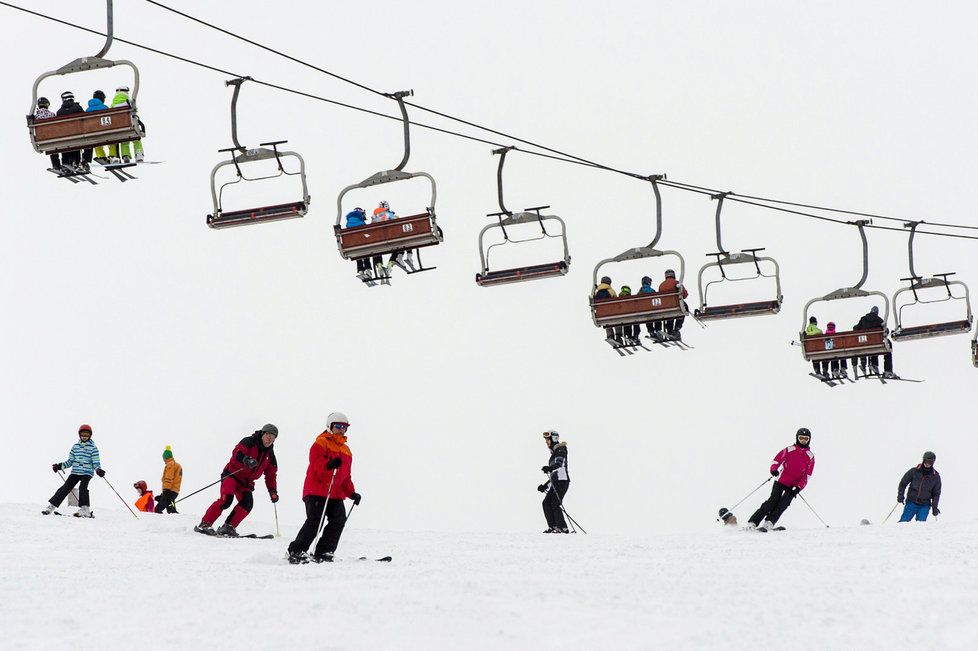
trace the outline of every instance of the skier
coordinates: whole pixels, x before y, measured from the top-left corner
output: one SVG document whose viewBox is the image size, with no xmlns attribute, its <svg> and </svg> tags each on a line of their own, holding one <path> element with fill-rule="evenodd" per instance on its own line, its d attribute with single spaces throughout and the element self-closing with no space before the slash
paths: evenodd
<svg viewBox="0 0 978 651">
<path fill-rule="evenodd" d="M 327 429 L 314 440 L 309 452 L 309 463 L 303 488 L 303 500 L 305 504 L 306 518 L 295 539 L 289 546 L 289 562 L 295 564 L 306 562 L 309 547 L 319 531 L 324 513 L 328 521 L 316 546 L 311 560 L 318 562 L 331 562 L 345 524 L 347 516 L 343 499 L 350 498 L 356 506 L 361 502 L 361 495 L 356 492 L 351 476 L 352 466 L 352 453 L 347 444 L 349 420 L 344 413 L 334 412 L 328 416 Z"/>
<path fill-rule="evenodd" d="M 834 379 L 848 379 L 847 371 L 848 367 L 848 361 L 844 356 L 843 358 L 831 360 L 829 364 L 831 369 L 831 377 Z M 835 335 L 837 331 L 835 322 L 827 322 L 825 333 L 827 335 Z"/>
<path fill-rule="evenodd" d="M 622 335 L 624 341 L 638 345 L 639 343 L 640 328 L 639 324 L 628 324 L 621 327 Z M 631 296 L 632 292 L 630 286 L 626 285 L 622 285 L 618 295 L 620 297 Z"/>
<path fill-rule="evenodd" d="M 569 479 L 566 443 L 560 441 L 559 433 L 554 429 L 543 433 L 546 444 L 551 453 L 548 465 L 543 466 L 541 470 L 548 475 L 549 482 L 538 486 L 538 491 L 546 493 L 543 502 L 543 510 L 549 528 L 542 533 L 569 533 L 563 512 L 562 501 L 569 488 Z"/>
<path fill-rule="evenodd" d="M 80 150 L 62 152 L 61 157 L 62 165 L 71 171 L 86 173 L 90 171 L 82 162 L 81 151 Z M 83 113 L 84 109 L 75 100 L 73 93 L 70 91 L 66 91 L 61 94 L 62 104 L 56 114 L 57 116 L 68 115 L 79 113 Z"/>
<path fill-rule="evenodd" d="M 50 110 L 50 101 L 45 97 L 40 97 L 37 101 L 37 107 L 34 112 L 33 116 L 35 120 L 47 119 L 57 116 L 54 112 Z M 50 158 L 52 169 L 60 171 L 63 169 L 60 161 L 60 157 L 58 153 L 51 153 Z"/>
<path fill-rule="evenodd" d="M 878 306 L 873 306 L 867 314 L 863 315 L 853 328 L 854 331 L 865 330 L 886 330 L 884 321 L 879 315 L 879 310 Z M 867 363 L 869 374 L 879 375 L 879 359 L 877 355 L 859 357 L 859 365 L 864 374 L 867 372 Z M 892 352 L 888 352 L 884 354 L 884 369 L 883 378 L 890 379 L 897 378 L 893 371 L 893 365 Z"/>
<path fill-rule="evenodd" d="M 725 526 L 736 527 L 738 523 L 736 516 L 732 512 L 725 508 L 721 508 L 719 511 L 719 518 Z"/>
<path fill-rule="evenodd" d="M 155 506 L 154 499 L 152 491 L 149 491 L 147 484 L 144 480 L 139 480 L 132 485 L 140 495 L 134 503 L 134 504 L 139 511 L 146 512 L 154 512 Z"/>
<path fill-rule="evenodd" d="M 898 488 L 897 503 L 904 503 L 906 494 L 905 506 L 899 522 L 908 522 L 914 519 L 918 521 L 926 521 L 930 510 L 935 517 L 941 514 L 938 505 L 941 493 L 941 477 L 934 467 L 936 456 L 934 452 L 928 451 L 923 454 L 922 463 L 908 470 L 901 479 Z"/>
<path fill-rule="evenodd" d="M 639 291 L 639 295 L 651 294 L 655 293 L 655 289 L 652 286 L 652 278 L 648 276 L 643 276 L 641 280 L 642 285 Z M 650 321 L 645 324 L 649 336 L 653 336 L 653 331 L 658 323 L 656 322 Z M 640 328 L 636 330 L 636 338 L 640 333 Z"/>
<path fill-rule="evenodd" d="M 665 277 L 658 289 L 658 293 L 672 293 L 681 292 L 681 303 L 685 304 L 683 300 L 688 297 L 688 291 L 681 285 L 677 282 L 675 271 L 671 269 L 667 269 L 665 273 Z M 667 319 L 662 322 L 666 335 L 677 340 L 681 340 L 681 329 L 684 323 L 684 315 L 674 319 Z"/>
<path fill-rule="evenodd" d="M 132 159 L 130 155 L 130 142 L 123 142 L 120 147 L 115 144 L 110 145 L 109 149 L 110 163 L 130 163 Z M 131 106 L 128 87 L 123 86 L 116 89 L 116 93 L 113 98 L 111 107 L 116 108 L 122 106 Z M 132 142 L 135 153 L 135 158 L 136 162 L 142 162 L 144 159 L 144 152 L 141 140 L 136 140 Z M 139 121 L 140 130 L 145 134 L 145 128 L 141 121 Z"/>
<path fill-rule="evenodd" d="M 71 473 L 62 485 L 49 500 L 49 504 L 41 512 L 46 515 L 56 511 L 59 506 L 75 485 L 79 485 L 79 510 L 74 516 L 79 517 L 92 517 L 90 503 L 88 485 L 92 477 L 96 474 L 102 478 L 106 473 L 101 467 L 98 449 L 92 439 L 92 427 L 86 423 L 79 427 L 78 433 L 79 441 L 72 446 L 67 460 L 63 462 L 52 464 L 52 470 L 57 473 L 66 468 L 72 468 Z"/>
<path fill-rule="evenodd" d="M 597 300 L 618 297 L 612 286 L 612 278 L 605 276 L 600 279 L 600 284 L 595 287 L 593 298 Z M 619 344 L 623 343 L 621 336 L 622 329 L 619 327 L 609 327 L 605 327 L 607 339 Z"/>
<path fill-rule="evenodd" d="M 817 319 L 815 316 L 811 316 L 805 330 L 805 336 L 807 337 L 818 336 L 824 334 L 817 324 Z M 827 363 L 820 360 L 813 360 L 812 364 L 815 374 L 821 378 L 827 377 Z"/>
<path fill-rule="evenodd" d="M 106 96 L 104 92 L 100 90 L 95 90 L 93 96 L 88 102 L 86 112 L 108 110 L 109 108 L 105 103 Z M 94 157 L 99 163 L 104 164 L 108 162 L 108 158 L 104 146 L 98 146 L 94 151 Z M 93 149 L 84 149 L 83 158 L 86 163 L 91 163 L 93 156 Z"/>
<path fill-rule="evenodd" d="M 798 493 L 806 487 L 808 480 L 813 473 L 815 464 L 815 455 L 809 448 L 811 433 L 809 429 L 803 427 L 797 431 L 795 444 L 787 447 L 777 453 L 770 468 L 771 476 L 778 478 L 773 484 L 770 496 L 748 520 L 747 530 L 769 531 L 775 528 L 776 523 Z"/>
<path fill-rule="evenodd" d="M 210 535 L 238 536 L 236 528 L 253 508 L 253 493 L 256 480 L 264 474 L 266 487 L 273 504 L 279 500 L 276 487 L 277 463 L 273 447 L 278 435 L 278 428 L 272 424 L 266 424 L 259 430 L 241 440 L 232 451 L 231 457 L 222 472 L 222 481 L 220 485 L 220 496 L 206 511 L 199 525 L 195 526 L 195 531 Z M 236 500 L 237 504 L 221 527 L 215 532 L 212 527 L 217 518 Z"/>
<path fill-rule="evenodd" d="M 164 510 L 172 514 L 177 513 L 174 503 L 180 491 L 182 480 L 182 466 L 174 460 L 171 448 L 168 444 L 162 455 L 164 462 L 164 471 L 162 477 L 162 491 L 156 503 L 155 512 L 161 514 Z"/>
</svg>

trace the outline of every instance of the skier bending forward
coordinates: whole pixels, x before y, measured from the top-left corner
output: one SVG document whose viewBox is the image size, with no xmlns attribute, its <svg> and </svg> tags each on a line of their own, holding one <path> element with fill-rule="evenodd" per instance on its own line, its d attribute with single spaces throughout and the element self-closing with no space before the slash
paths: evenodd
<svg viewBox="0 0 978 651">
<path fill-rule="evenodd" d="M 750 530 L 769 531 L 775 528 L 776 523 L 798 493 L 805 488 L 809 479 L 813 473 L 815 462 L 815 455 L 809 448 L 812 433 L 806 428 L 801 428 L 797 431 L 795 444 L 787 447 L 777 453 L 770 468 L 771 475 L 777 478 L 772 487 L 771 495 L 750 518 L 746 528 Z"/>
</svg>

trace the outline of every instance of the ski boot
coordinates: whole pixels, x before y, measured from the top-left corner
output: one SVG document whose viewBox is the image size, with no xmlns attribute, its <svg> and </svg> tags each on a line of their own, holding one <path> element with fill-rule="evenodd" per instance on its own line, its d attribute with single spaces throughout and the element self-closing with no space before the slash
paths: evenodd
<svg viewBox="0 0 978 651">
<path fill-rule="evenodd" d="M 238 537 L 239 535 L 234 527 L 228 523 L 224 523 L 216 530 L 216 534 L 219 535 L 229 537 Z"/>
<path fill-rule="evenodd" d="M 41 512 L 42 514 L 47 515 L 51 514 L 56 512 L 57 507 L 52 504 L 49 503 Z"/>
<path fill-rule="evenodd" d="M 124 164 L 130 164 L 132 159 L 131 158 L 130 156 L 126 155 L 122 157 L 122 159 Z"/>
<path fill-rule="evenodd" d="M 309 562 L 309 558 L 306 552 L 296 551 L 290 551 L 287 559 L 290 564 L 304 564 Z"/>
<path fill-rule="evenodd" d="M 891 371 L 884 371 L 883 376 L 881 376 L 885 379 L 897 379 L 898 377 L 896 374 Z"/>
<path fill-rule="evenodd" d="M 211 536 L 216 535 L 216 533 L 210 524 L 202 521 L 200 524 L 194 527 L 194 531 L 200 533 Z"/>
<path fill-rule="evenodd" d="M 555 533 L 555 528 L 553 527 L 551 527 L 541 532 L 545 534 L 550 534 Z"/>
<path fill-rule="evenodd" d="M 334 556 L 333 552 L 326 552 L 321 554 L 316 554 L 312 556 L 311 560 L 316 563 L 330 563 L 334 561 Z"/>
<path fill-rule="evenodd" d="M 81 506 L 78 511 L 74 515 L 74 517 L 85 518 L 90 518 L 94 517 L 91 511 L 89 506 Z"/>
<path fill-rule="evenodd" d="M 769 520 L 765 519 L 761 524 L 761 525 L 757 527 L 757 531 L 766 532 L 772 531 L 775 527 L 774 523 L 770 522 Z"/>
<path fill-rule="evenodd" d="M 138 164 L 144 161 L 144 152 L 142 151 L 139 151 L 135 152 L 135 160 Z"/>
</svg>

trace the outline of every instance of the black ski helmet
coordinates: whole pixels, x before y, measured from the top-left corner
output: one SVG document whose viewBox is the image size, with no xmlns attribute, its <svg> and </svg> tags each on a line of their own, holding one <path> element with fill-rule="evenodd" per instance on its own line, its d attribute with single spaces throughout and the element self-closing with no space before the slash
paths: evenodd
<svg viewBox="0 0 978 651">
<path fill-rule="evenodd" d="M 923 453 L 922 461 L 931 461 L 932 463 L 936 461 L 936 454 L 931 451 L 927 451 Z"/>
<path fill-rule="evenodd" d="M 733 513 L 724 507 L 720 509 L 718 514 L 721 521 L 726 522 L 729 518 L 733 517 Z"/>
<path fill-rule="evenodd" d="M 601 284 L 606 284 L 610 285 L 612 283 L 612 279 L 611 278 L 607 276 L 603 276 L 601 279 Z"/>
<path fill-rule="evenodd" d="M 811 432 L 808 428 L 802 427 L 797 430 L 796 434 L 796 438 L 802 436 L 807 436 L 811 439 Z"/>
<path fill-rule="evenodd" d="M 40 97 L 37 101 L 37 106 L 41 108 L 46 108 L 50 106 L 50 101 L 45 97 Z"/>
<path fill-rule="evenodd" d="M 104 102 L 106 98 L 106 96 L 104 92 L 100 90 L 96 90 L 93 94 L 93 98 L 101 101 Z"/>
</svg>

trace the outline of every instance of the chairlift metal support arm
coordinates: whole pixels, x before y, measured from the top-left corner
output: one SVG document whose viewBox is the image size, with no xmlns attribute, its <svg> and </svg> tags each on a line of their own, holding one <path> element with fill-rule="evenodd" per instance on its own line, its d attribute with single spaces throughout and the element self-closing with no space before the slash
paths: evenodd
<svg viewBox="0 0 978 651">
<path fill-rule="evenodd" d="M 401 161 L 394 169 L 397 171 L 402 171 L 409 161 L 411 149 L 410 146 L 410 121 L 408 116 L 404 98 L 415 95 L 412 89 L 393 93 L 384 94 L 389 98 L 394 99 L 398 104 L 401 113 L 403 124 L 404 146 L 404 153 Z"/>
<path fill-rule="evenodd" d="M 503 178 L 502 174 L 505 161 L 507 154 L 511 150 L 516 148 L 512 146 L 492 150 L 492 155 L 500 155 L 499 163 L 497 169 L 497 197 L 499 206 L 502 213 L 508 216 L 513 214 L 506 207 L 504 203 L 503 192 Z"/>
<path fill-rule="evenodd" d="M 107 21 L 106 40 L 102 48 L 95 56 L 95 58 L 103 58 L 109 50 L 113 41 L 113 29 L 114 25 L 113 10 L 113 0 L 106 0 L 107 10 Z"/>
<path fill-rule="evenodd" d="M 645 177 L 651 184 L 654 192 L 656 208 L 656 229 L 654 238 L 647 248 L 654 249 L 661 236 L 662 226 L 662 213 L 661 196 L 659 188 L 657 184 L 658 180 L 666 180 L 666 174 L 656 174 Z"/>
<path fill-rule="evenodd" d="M 226 86 L 234 86 L 231 104 L 231 132 L 234 148 L 242 153 L 246 153 L 246 148 L 241 145 L 238 140 L 237 123 L 237 112 L 236 108 L 241 86 L 246 81 L 251 80 L 251 77 L 247 76 L 236 79 L 225 81 Z"/>
<path fill-rule="evenodd" d="M 872 220 L 858 220 L 851 223 L 857 226 L 862 242 L 862 249 L 863 267 L 862 276 L 858 283 L 851 289 L 855 290 L 859 290 L 867 280 L 868 276 L 868 243 L 865 231 L 865 226 L 872 223 Z"/>
<path fill-rule="evenodd" d="M 728 252 L 723 246 L 721 232 L 721 214 L 724 200 L 731 192 L 722 192 L 715 195 L 711 195 L 711 198 L 717 200 L 717 206 L 715 214 L 715 226 L 717 249 L 720 254 L 727 254 Z"/>
</svg>

